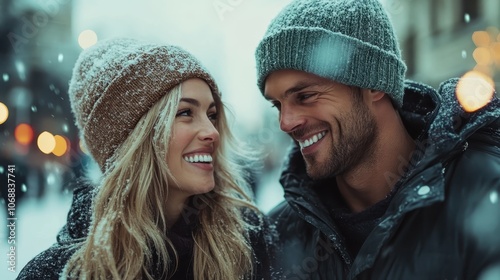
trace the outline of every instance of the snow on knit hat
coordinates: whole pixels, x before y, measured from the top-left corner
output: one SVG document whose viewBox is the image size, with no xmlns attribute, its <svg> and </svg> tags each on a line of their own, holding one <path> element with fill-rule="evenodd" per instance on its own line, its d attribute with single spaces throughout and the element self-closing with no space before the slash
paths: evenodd
<svg viewBox="0 0 500 280">
<path fill-rule="evenodd" d="M 74 67 L 69 87 L 69 94 L 71 106 L 81 137 L 86 147 L 103 172 L 108 169 L 107 162 L 113 155 L 115 151 L 125 140 L 141 118 L 149 109 L 175 86 L 191 78 L 201 78 L 208 84 L 214 94 L 220 94 L 213 78 L 195 57 L 186 51 L 176 46 L 151 44 L 142 42 L 132 39 L 124 39 L 120 38 L 101 41 L 81 53 Z"/>
<path fill-rule="evenodd" d="M 402 102 L 404 78 L 406 67 L 401 58 L 399 47 L 393 28 L 388 16 L 378 0 L 294 0 L 279 13 L 272 21 L 263 39 L 258 46 L 256 52 L 258 86 L 263 94 L 266 78 L 271 72 L 282 69 L 295 69 L 315 74 L 344 84 L 383 91 L 388 94 L 397 105 L 401 106 Z"/>
</svg>

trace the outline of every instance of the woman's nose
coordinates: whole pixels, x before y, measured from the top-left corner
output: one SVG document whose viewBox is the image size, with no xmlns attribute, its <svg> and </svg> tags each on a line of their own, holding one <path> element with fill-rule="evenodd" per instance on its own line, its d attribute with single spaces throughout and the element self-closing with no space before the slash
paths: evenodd
<svg viewBox="0 0 500 280">
<path fill-rule="evenodd" d="M 200 139 L 204 141 L 208 141 L 215 142 L 219 141 L 219 133 L 212 122 L 213 121 L 207 120 L 203 122 L 199 135 Z"/>
</svg>

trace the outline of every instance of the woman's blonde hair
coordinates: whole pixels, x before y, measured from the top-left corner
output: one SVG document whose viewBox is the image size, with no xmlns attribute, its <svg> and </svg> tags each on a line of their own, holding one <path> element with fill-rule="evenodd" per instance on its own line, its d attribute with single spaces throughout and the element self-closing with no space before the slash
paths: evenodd
<svg viewBox="0 0 500 280">
<path fill-rule="evenodd" d="M 117 150 L 112 160 L 113 166 L 106 172 L 94 197 L 92 221 L 88 237 L 78 244 L 79 247 L 66 266 L 63 272 L 64 277 L 71 279 L 152 279 L 174 274 L 171 268 L 177 263 L 177 254 L 168 236 L 167 220 L 164 210 L 164 204 L 168 195 L 168 178 L 173 178 L 166 163 L 167 149 L 171 136 L 171 130 L 181 96 L 181 85 L 178 85 L 156 103 L 139 122 L 124 143 Z M 248 226 L 242 216 L 242 209 L 248 208 L 257 211 L 247 192 L 247 184 L 241 168 L 230 155 L 236 146 L 232 135 L 229 130 L 223 106 L 218 95 L 214 94 L 217 110 L 216 126 L 220 135 L 220 142 L 214 158 L 214 167 L 215 187 L 210 193 L 193 196 L 197 203 L 196 212 L 190 211 L 189 215 L 196 215 L 199 223 L 193 234 L 194 242 L 194 279 L 240 279 L 249 277 L 253 268 L 252 252 L 247 233 Z M 179 219 L 188 217 L 182 214 Z"/>
</svg>

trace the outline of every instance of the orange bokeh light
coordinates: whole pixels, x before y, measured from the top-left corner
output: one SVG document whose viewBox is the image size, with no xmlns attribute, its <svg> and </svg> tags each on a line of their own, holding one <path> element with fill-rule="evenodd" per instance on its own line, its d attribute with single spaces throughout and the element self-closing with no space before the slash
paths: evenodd
<svg viewBox="0 0 500 280">
<path fill-rule="evenodd" d="M 55 143 L 56 143 L 54 148 L 52 152 L 55 155 L 60 157 L 61 156 L 65 154 L 68 150 L 69 144 L 69 140 L 67 140 L 64 136 L 58 135 L 54 135 Z"/>
<path fill-rule="evenodd" d="M 475 31 L 472 35 L 472 39 L 476 46 L 479 47 L 488 47 L 491 42 L 491 38 L 489 33 L 485 31 Z"/>
<path fill-rule="evenodd" d="M 476 71 L 481 73 L 489 77 L 492 77 L 493 75 L 493 70 L 491 66 L 489 65 L 476 65 L 473 69 L 473 71 Z"/>
<path fill-rule="evenodd" d="M 491 48 L 491 49 L 493 56 L 494 59 L 496 63 L 500 65 L 500 42 L 496 43 L 494 43 Z"/>
<path fill-rule="evenodd" d="M 492 60 L 491 53 L 489 48 L 481 47 L 479 47 L 474 50 L 473 55 L 474 60 L 476 61 L 478 65 L 488 65 L 492 63 L 493 62 Z"/>
<path fill-rule="evenodd" d="M 456 90 L 456 95 L 458 100 L 463 108 L 467 112 L 473 112 L 478 110 L 488 104 L 491 100 L 493 96 L 494 92 L 494 84 L 492 79 L 487 75 L 478 71 L 468 71 L 465 75 L 461 77 L 457 85 Z"/>
<path fill-rule="evenodd" d="M 28 145 L 32 142 L 34 135 L 34 133 L 32 128 L 29 124 L 21 123 L 15 128 L 14 135 L 17 142 L 23 145 Z"/>
</svg>

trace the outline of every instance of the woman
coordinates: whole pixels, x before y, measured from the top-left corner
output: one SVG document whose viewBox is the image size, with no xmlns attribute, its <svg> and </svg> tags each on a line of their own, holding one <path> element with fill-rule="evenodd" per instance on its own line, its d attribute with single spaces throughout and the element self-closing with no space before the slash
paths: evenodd
<svg viewBox="0 0 500 280">
<path fill-rule="evenodd" d="M 270 261 L 270 241 L 272 237 L 261 216 L 245 191 L 245 180 L 240 175 L 242 171 L 230 156 L 235 146 L 228 127 L 217 87 L 213 79 L 194 57 L 178 47 L 147 44 L 129 39 L 115 39 L 102 42 L 82 53 L 75 65 L 69 91 L 72 110 L 85 145 L 104 173 L 96 189 L 87 187 L 76 191 L 68 223 L 58 236 L 58 243 L 32 260 L 21 272 L 19 279 L 51 279 L 58 276 L 69 279 L 266 279 L 271 278 Z M 87 236 L 88 215 L 85 209 L 91 206 L 92 212 Z"/>
</svg>

